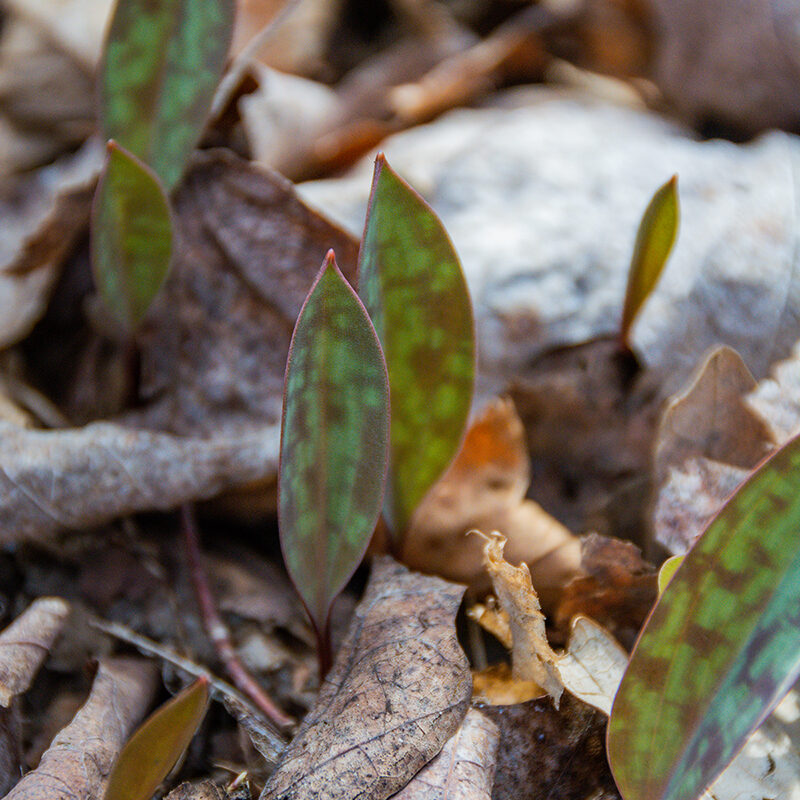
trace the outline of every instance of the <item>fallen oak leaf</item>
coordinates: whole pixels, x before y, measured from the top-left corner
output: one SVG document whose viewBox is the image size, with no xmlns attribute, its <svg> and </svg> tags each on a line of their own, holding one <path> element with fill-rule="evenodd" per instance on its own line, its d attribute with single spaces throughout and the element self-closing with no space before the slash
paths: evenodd
<svg viewBox="0 0 800 800">
<path fill-rule="evenodd" d="M 413 573 L 386 556 L 374 561 L 372 576 L 330 673 L 325 679 L 317 701 L 262 792 L 260 800 L 298 800 L 306 798 L 348 800 L 355 797 L 382 800 L 397 792 L 439 751 L 458 728 L 468 709 L 472 686 L 467 660 L 456 639 L 454 621 L 464 588 L 437 578 Z"/>
<path fill-rule="evenodd" d="M 471 707 L 457 732 L 448 740 L 441 752 L 418 773 L 405 788 L 393 796 L 393 800 L 491 800 L 499 733 L 496 724 L 478 710 Z"/>
<path fill-rule="evenodd" d="M 24 776 L 2 800 L 73 800 L 77 797 L 87 800 L 100 800 L 108 776 L 115 758 L 131 730 L 144 714 L 152 699 L 156 688 L 157 670 L 155 664 L 140 659 L 118 658 L 101 661 L 89 698 L 70 724 L 58 733 L 36 768 Z"/>
</svg>

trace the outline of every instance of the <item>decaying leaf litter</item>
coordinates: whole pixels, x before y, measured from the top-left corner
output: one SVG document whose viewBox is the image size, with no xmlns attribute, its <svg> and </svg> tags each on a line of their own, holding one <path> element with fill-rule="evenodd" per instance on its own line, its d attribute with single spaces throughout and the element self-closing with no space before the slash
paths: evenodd
<svg viewBox="0 0 800 800">
<path fill-rule="evenodd" d="M 211 585 L 243 662 L 300 728 L 280 737 L 233 687 L 214 677 L 215 704 L 167 791 L 184 778 L 214 780 L 176 789 L 173 797 L 378 797 L 617 797 L 601 742 L 621 646 L 630 647 L 656 596 L 655 570 L 625 539 L 632 538 L 653 562 L 686 550 L 724 500 L 762 459 L 799 430 L 795 343 L 800 338 L 796 283 L 795 138 L 775 131 L 743 145 L 698 141 L 674 119 L 739 139 L 778 124 L 791 131 L 796 62 L 785 57 L 791 10 L 753 11 L 745 28 L 728 18 L 725 4 L 705 3 L 700 21 L 678 2 L 577 3 L 566 17 L 556 3 L 477 3 L 469 13 L 447 5 L 391 3 L 366 26 L 358 3 L 296 2 L 263 32 L 278 5 L 240 2 L 231 59 L 203 139 L 173 197 L 178 241 L 169 277 L 138 333 L 141 379 L 132 405 L 123 345 L 92 287 L 86 236 L 93 182 L 102 161 L 91 94 L 109 2 L 67 3 L 59 14 L 41 0 L 6 4 L 0 56 L 0 129 L 5 225 L 0 299 L 3 309 L 0 577 L 3 677 L 9 696 L 0 713 L 0 784 L 9 797 L 101 796 L 118 750 L 154 701 L 189 682 L 179 665 L 220 674 L 220 663 L 200 624 L 172 511 L 197 500 Z M 379 144 L 391 162 L 438 210 L 462 260 L 475 307 L 479 350 L 478 395 L 462 451 L 415 513 L 398 557 L 417 573 L 378 557 L 361 603 L 366 567 L 334 608 L 331 625 L 339 658 L 320 688 L 310 628 L 278 559 L 275 508 L 283 375 L 293 323 L 328 247 L 353 284 L 372 159 L 358 160 Z M 632 355 L 615 342 L 637 221 L 654 190 L 676 171 L 680 176 L 681 232 L 672 260 L 632 329 Z M 791 693 L 710 792 L 712 797 L 792 797 L 800 791 L 794 697 Z M 504 533 L 509 563 L 527 562 L 545 614 L 533 626 L 500 586 L 490 595 L 482 541 L 468 529 Z M 761 52 L 760 89 L 732 94 L 718 73 L 680 55 L 699 23 L 708 24 L 730 75 L 752 74 L 748 53 Z M 566 688 L 557 708 L 519 670 L 519 642 L 546 623 L 545 662 Z M 489 635 L 456 613 L 462 590 L 447 581 L 467 583 L 466 610 L 480 601 Z M 90 624 L 96 616 L 113 622 L 121 639 L 106 637 Z M 470 665 L 483 700 L 469 707 Z M 387 531 L 379 530 L 370 551 L 386 550 Z M 645 76 L 664 93 L 636 93 Z M 427 126 L 398 132 L 466 103 Z M 295 189 L 289 180 L 323 178 Z M 90 757 L 97 772 L 78 769 Z"/>
</svg>

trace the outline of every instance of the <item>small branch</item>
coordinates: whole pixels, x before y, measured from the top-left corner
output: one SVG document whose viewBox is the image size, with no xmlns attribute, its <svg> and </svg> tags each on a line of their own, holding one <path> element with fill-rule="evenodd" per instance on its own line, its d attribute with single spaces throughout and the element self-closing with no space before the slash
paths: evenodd
<svg viewBox="0 0 800 800">
<path fill-rule="evenodd" d="M 181 527 L 191 576 L 206 631 L 213 643 L 219 657 L 237 688 L 247 696 L 263 714 L 281 729 L 288 729 L 295 721 L 279 708 L 268 696 L 241 662 L 235 650 L 227 628 L 217 610 L 202 562 L 197 529 L 193 507 L 189 502 L 181 505 Z"/>
</svg>

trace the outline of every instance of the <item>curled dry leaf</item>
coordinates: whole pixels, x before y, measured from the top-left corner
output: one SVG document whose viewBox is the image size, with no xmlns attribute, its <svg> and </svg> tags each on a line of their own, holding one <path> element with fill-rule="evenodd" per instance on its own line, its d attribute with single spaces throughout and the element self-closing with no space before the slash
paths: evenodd
<svg viewBox="0 0 800 800">
<path fill-rule="evenodd" d="M 7 708 L 15 696 L 22 694 L 28 689 L 62 628 L 69 613 L 69 605 L 59 598 L 39 598 L 28 609 L 0 634 L 0 706 Z"/>
<path fill-rule="evenodd" d="M 0 455 L 3 465 L 0 482 L 0 543 L 5 545 L 26 540 L 47 538 L 63 528 L 72 529 L 96 525 L 118 516 L 144 510 L 168 510 L 183 502 L 211 496 L 229 487 L 258 479 L 275 472 L 279 429 L 208 440 L 185 438 L 164 434 L 132 430 L 108 423 L 96 423 L 80 429 L 50 432 L 25 429 L 0 421 Z"/>
<path fill-rule="evenodd" d="M 493 584 L 494 591 L 501 605 L 508 612 L 513 643 L 512 656 L 512 673 L 515 680 L 534 681 L 551 696 L 557 708 L 563 689 L 559 674 L 556 655 L 550 647 L 546 637 L 544 619 L 536 593 L 533 588 L 529 569 L 524 562 L 518 567 L 514 567 L 503 558 L 504 536 L 494 532 L 487 536 L 479 534 L 485 538 L 484 553 L 485 563 Z"/>
<path fill-rule="evenodd" d="M 565 629 L 576 614 L 584 614 L 601 623 L 626 645 L 631 645 L 657 597 L 657 574 L 655 568 L 642 558 L 640 550 L 632 543 L 591 533 L 581 541 L 583 575 L 574 579 L 565 589 L 555 616 L 556 625 Z"/>
<path fill-rule="evenodd" d="M 157 670 L 155 664 L 139 659 L 120 658 L 101 661 L 89 698 L 70 724 L 58 734 L 42 757 L 38 767 L 25 775 L 3 800 L 73 800 L 77 797 L 87 800 L 99 800 L 113 763 L 128 734 L 145 713 L 152 699 L 156 688 Z"/>
<path fill-rule="evenodd" d="M 457 732 L 448 740 L 441 752 L 418 773 L 404 789 L 394 795 L 394 800 L 491 800 L 499 733 L 496 724 L 474 708 L 469 710 Z"/>
<path fill-rule="evenodd" d="M 464 587 L 412 572 L 385 556 L 375 560 L 372 577 L 332 668 L 321 688 L 320 697 L 261 794 L 261 800 L 292 800 L 311 797 L 341 800 L 366 797 L 381 800 L 397 792 L 439 751 L 458 728 L 467 710 L 471 693 L 471 680 L 467 661 L 456 639 L 454 621 Z"/>
<path fill-rule="evenodd" d="M 488 582 L 483 563 L 483 545 L 479 538 L 464 536 L 469 529 L 499 530 L 507 537 L 507 557 L 515 562 L 524 561 L 529 565 L 534 583 L 545 607 L 552 604 L 563 586 L 580 570 L 580 546 L 578 538 L 535 503 L 524 498 L 530 481 L 530 465 L 525 442 L 525 432 L 511 400 L 499 399 L 490 403 L 470 426 L 456 459 L 414 512 L 403 550 L 403 559 L 409 566 L 472 585 L 477 590 L 488 589 Z"/>
<path fill-rule="evenodd" d="M 567 691 L 586 703 L 609 715 L 615 694 L 628 662 L 628 654 L 607 630 L 590 618 L 578 615 L 572 621 L 567 651 L 558 658 L 559 673 Z"/>
</svg>

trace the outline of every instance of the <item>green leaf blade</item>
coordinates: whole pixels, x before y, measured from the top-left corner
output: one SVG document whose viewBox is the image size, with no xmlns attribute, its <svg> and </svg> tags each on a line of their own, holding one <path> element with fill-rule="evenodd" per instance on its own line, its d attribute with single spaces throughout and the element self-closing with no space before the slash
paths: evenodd
<svg viewBox="0 0 800 800">
<path fill-rule="evenodd" d="M 424 200 L 392 171 L 381 154 L 377 160 L 359 261 L 359 290 L 384 348 L 389 374 L 392 407 L 390 469 L 383 516 L 396 539 L 403 534 L 417 505 L 451 462 L 463 438 L 472 399 L 475 377 L 475 336 L 471 303 L 464 275 L 454 248 L 441 222 Z"/>
<path fill-rule="evenodd" d="M 295 326 L 286 372 L 279 478 L 279 505 L 280 537 L 285 563 L 319 633 L 325 630 L 331 603 L 360 563 L 379 517 L 383 499 L 389 442 L 389 387 L 384 358 L 375 331 L 360 300 L 339 271 L 331 251 L 313 285 Z"/>
<path fill-rule="evenodd" d="M 93 204 L 91 227 L 91 258 L 96 287 L 108 308 L 129 333 L 139 325 L 168 274 L 172 255 L 173 225 L 167 197 L 156 175 L 132 155 L 113 142 L 109 142 L 106 164 L 98 184 Z"/>
<path fill-rule="evenodd" d="M 719 775 L 800 674 L 800 438 L 795 438 L 764 463 L 742 486 L 704 532 L 666 588 L 643 631 L 617 695 L 608 728 L 608 754 L 614 775 L 624 800 L 695 800 Z"/>
<path fill-rule="evenodd" d="M 116 140 L 155 170 L 169 191 L 178 182 L 189 155 L 199 139 L 223 70 L 233 31 L 235 3 L 231 0 L 119 0 L 109 30 L 100 71 L 100 102 L 102 127 L 106 138 Z"/>
<path fill-rule="evenodd" d="M 149 800 L 185 751 L 203 719 L 208 703 L 208 678 L 200 678 L 155 711 L 137 730 L 125 745 L 110 774 L 103 800 Z"/>
<path fill-rule="evenodd" d="M 620 336 L 623 343 L 628 347 L 631 327 L 642 306 L 656 285 L 671 253 L 676 239 L 680 215 L 677 188 L 677 174 L 655 192 L 643 215 L 637 233 L 629 273 L 620 328 Z"/>
</svg>

